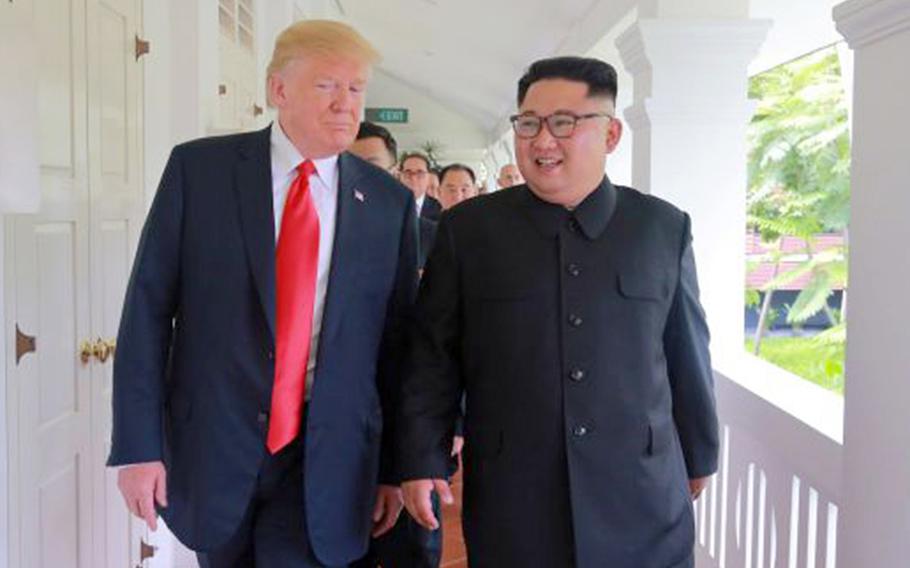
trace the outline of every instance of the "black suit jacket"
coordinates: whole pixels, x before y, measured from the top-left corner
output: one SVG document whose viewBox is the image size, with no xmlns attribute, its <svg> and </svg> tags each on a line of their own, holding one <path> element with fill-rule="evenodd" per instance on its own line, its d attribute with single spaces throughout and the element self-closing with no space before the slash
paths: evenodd
<svg viewBox="0 0 910 568">
<path fill-rule="evenodd" d="M 439 221 L 442 211 L 442 207 L 439 201 L 428 195 L 426 195 L 419 214 L 420 218 L 425 218 L 435 222 Z"/>
<path fill-rule="evenodd" d="M 110 466 L 163 459 L 167 468 L 168 506 L 162 513 L 172 531 L 192 549 L 209 550 L 227 540 L 235 531 L 249 503 L 263 458 L 274 371 L 275 317 L 275 252 L 269 128 L 258 132 L 195 141 L 174 148 L 142 234 L 124 304 L 114 370 L 113 433 Z M 378 479 L 395 482 L 390 456 L 392 427 L 383 418 L 393 417 L 401 361 L 402 337 L 416 287 L 416 222 L 413 195 L 383 171 L 349 154 L 339 156 L 339 185 L 336 233 L 311 402 L 302 434 L 305 443 L 304 488 L 309 536 L 317 557 L 331 565 L 349 562 L 365 552 Z"/>
<path fill-rule="evenodd" d="M 626 188 L 616 188 L 606 180 L 573 211 L 541 201 L 524 186 L 467 201 L 443 215 L 419 292 L 410 368 L 404 384 L 399 442 L 403 479 L 444 477 L 450 436 L 462 393 L 466 393 L 464 527 L 471 567 L 663 568 L 692 565 L 693 521 L 687 480 L 708 475 L 716 470 L 718 439 L 707 328 L 699 301 L 688 216 L 663 201 Z"/>
<path fill-rule="evenodd" d="M 424 217 L 418 217 L 419 227 L 418 268 L 423 269 L 434 242 L 437 228 L 437 222 L 431 220 Z"/>
</svg>

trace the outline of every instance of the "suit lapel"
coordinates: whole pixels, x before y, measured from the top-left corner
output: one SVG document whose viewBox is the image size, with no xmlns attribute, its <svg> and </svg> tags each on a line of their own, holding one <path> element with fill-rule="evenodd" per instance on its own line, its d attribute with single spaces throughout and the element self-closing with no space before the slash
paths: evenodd
<svg viewBox="0 0 910 568">
<path fill-rule="evenodd" d="M 356 162 L 345 152 L 339 156 L 338 164 L 339 170 L 337 215 L 328 290 L 326 295 L 320 343 L 321 348 L 330 344 L 340 331 L 346 302 L 350 289 L 357 281 L 358 271 L 365 244 L 358 237 L 358 227 L 368 221 L 367 213 L 369 206 L 369 193 L 366 188 L 359 185 L 362 178 L 362 171 Z"/>
<path fill-rule="evenodd" d="M 256 289 L 273 339 L 275 338 L 276 285 L 275 268 L 275 238 L 270 151 L 270 127 L 251 135 L 240 149 L 240 157 L 235 170 L 235 186 L 247 255 Z"/>
</svg>

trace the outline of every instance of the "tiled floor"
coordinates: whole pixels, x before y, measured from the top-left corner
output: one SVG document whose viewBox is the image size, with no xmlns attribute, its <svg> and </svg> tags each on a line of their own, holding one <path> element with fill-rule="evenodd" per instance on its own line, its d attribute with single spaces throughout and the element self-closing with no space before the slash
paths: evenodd
<svg viewBox="0 0 910 568">
<path fill-rule="evenodd" d="M 461 520 L 462 498 L 462 481 L 461 470 L 452 479 L 452 489 L 455 500 L 453 505 L 443 506 L 443 549 L 442 568 L 467 568 L 468 566 L 462 534 Z"/>
</svg>

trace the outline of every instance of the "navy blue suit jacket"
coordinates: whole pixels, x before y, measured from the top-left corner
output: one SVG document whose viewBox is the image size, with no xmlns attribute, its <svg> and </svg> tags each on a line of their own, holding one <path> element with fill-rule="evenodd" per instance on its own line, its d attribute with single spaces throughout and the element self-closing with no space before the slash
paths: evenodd
<svg viewBox="0 0 910 568">
<path fill-rule="evenodd" d="M 179 539 L 195 550 L 211 550 L 232 536 L 249 504 L 264 455 L 274 369 L 275 319 L 275 252 L 269 128 L 258 132 L 198 140 L 174 148 L 143 230 L 123 308 L 114 373 L 113 436 L 109 465 L 163 460 L 167 468 L 168 506 L 161 514 Z M 416 288 L 417 226 L 413 195 L 380 169 L 346 153 L 339 157 L 338 217 L 314 383 L 303 437 L 305 442 L 304 489 L 309 536 L 315 554 L 326 564 L 344 564 L 365 552 L 378 480 L 397 481 L 389 459 L 402 337 Z"/>
</svg>

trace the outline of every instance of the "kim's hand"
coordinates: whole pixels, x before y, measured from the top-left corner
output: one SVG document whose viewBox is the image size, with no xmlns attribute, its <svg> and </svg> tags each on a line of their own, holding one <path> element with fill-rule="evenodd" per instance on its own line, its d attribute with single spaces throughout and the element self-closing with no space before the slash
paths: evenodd
<svg viewBox="0 0 910 568">
<path fill-rule="evenodd" d="M 461 453 L 463 449 L 465 441 L 463 436 L 457 435 L 453 437 L 453 441 L 451 453 L 451 457 L 454 457 Z"/>
<path fill-rule="evenodd" d="M 372 537 L 378 537 L 390 530 L 396 523 L 403 506 L 402 490 L 398 486 L 384 485 L 379 485 L 377 497 L 372 517 L 373 523 Z"/>
<path fill-rule="evenodd" d="M 711 476 L 704 477 L 695 479 L 690 479 L 689 482 L 690 495 L 691 495 L 693 501 L 698 499 L 701 494 L 707 486 Z"/>
<path fill-rule="evenodd" d="M 157 461 L 123 466 L 118 473 L 118 487 L 125 501 L 127 507 L 132 514 L 144 520 L 152 531 L 157 530 L 157 512 L 155 506 L 156 501 L 161 508 L 167 507 L 166 472 L 163 462 Z"/>
<path fill-rule="evenodd" d="M 442 479 L 421 479 L 403 482 L 402 486 L 405 506 L 413 518 L 422 526 L 430 530 L 437 530 L 440 526 L 440 522 L 435 516 L 432 508 L 431 495 L 434 490 L 439 494 L 441 501 L 445 504 L 452 504 L 454 500 L 448 482 Z"/>
</svg>

